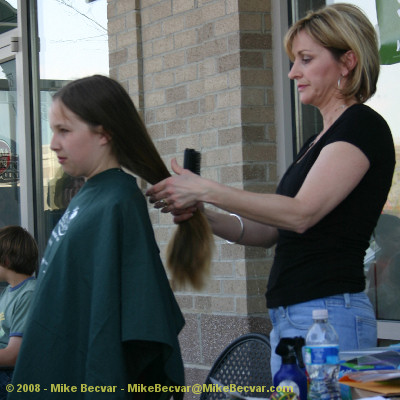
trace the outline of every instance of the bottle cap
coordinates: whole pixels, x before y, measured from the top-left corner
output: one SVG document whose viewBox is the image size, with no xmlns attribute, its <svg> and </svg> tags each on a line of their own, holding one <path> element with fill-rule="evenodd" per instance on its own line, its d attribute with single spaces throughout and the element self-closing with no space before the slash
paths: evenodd
<svg viewBox="0 0 400 400">
<path fill-rule="evenodd" d="M 312 311 L 312 318 L 315 319 L 327 319 L 328 317 L 328 310 L 324 309 L 317 309 Z"/>
</svg>

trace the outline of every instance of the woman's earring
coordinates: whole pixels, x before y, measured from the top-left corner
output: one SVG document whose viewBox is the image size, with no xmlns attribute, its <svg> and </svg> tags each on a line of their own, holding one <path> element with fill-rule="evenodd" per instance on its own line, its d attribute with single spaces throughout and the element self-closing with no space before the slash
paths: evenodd
<svg viewBox="0 0 400 400">
<path fill-rule="evenodd" d="M 341 81 L 342 76 L 343 78 L 343 74 L 341 74 L 337 82 L 338 89 L 340 89 Z"/>
</svg>

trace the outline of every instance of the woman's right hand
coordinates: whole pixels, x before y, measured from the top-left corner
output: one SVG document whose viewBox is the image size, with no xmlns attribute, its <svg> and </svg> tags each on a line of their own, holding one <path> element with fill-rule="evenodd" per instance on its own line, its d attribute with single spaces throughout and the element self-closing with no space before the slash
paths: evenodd
<svg viewBox="0 0 400 400">
<path fill-rule="evenodd" d="M 204 205 L 201 201 L 195 206 L 184 209 L 178 210 L 179 209 L 170 211 L 173 216 L 173 222 L 177 224 L 178 224 L 187 220 L 191 218 L 197 210 L 204 212 Z M 162 212 L 169 212 L 167 211 L 163 211 L 162 209 Z"/>
<path fill-rule="evenodd" d="M 163 208 L 163 212 L 169 212 L 178 210 L 185 210 L 191 207 L 196 207 L 196 204 L 200 201 L 199 197 L 203 190 L 202 183 L 208 181 L 203 178 L 180 166 L 174 158 L 171 163 L 172 168 L 176 175 L 171 176 L 156 184 L 149 189 L 146 193 L 151 203 L 155 203 L 157 208 Z"/>
</svg>

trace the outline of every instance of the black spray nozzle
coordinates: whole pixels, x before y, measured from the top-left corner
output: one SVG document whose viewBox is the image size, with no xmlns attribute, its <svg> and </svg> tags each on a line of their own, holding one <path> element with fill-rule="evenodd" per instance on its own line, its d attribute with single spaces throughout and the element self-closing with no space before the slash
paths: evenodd
<svg viewBox="0 0 400 400">
<path fill-rule="evenodd" d="M 303 369 L 305 366 L 303 358 L 302 348 L 305 346 L 305 339 L 302 337 L 296 336 L 298 337 L 294 337 L 295 343 L 295 349 L 297 360 L 298 366 Z"/>
<path fill-rule="evenodd" d="M 282 363 L 287 364 L 291 364 L 296 363 L 296 359 L 295 344 L 294 338 L 281 338 L 279 343 L 275 350 L 276 354 L 278 354 L 282 359 Z"/>
<path fill-rule="evenodd" d="M 281 338 L 279 343 L 275 350 L 276 354 L 281 355 L 283 363 L 296 363 L 296 359 L 299 367 L 304 369 L 304 364 L 302 354 L 302 348 L 305 344 L 304 338 L 300 337 L 294 337 L 292 338 Z"/>
</svg>

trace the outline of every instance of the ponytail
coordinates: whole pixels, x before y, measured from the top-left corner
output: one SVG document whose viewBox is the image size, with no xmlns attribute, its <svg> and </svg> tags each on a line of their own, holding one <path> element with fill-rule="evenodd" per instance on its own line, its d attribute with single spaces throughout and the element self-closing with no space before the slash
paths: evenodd
<svg viewBox="0 0 400 400">
<path fill-rule="evenodd" d="M 191 218 L 179 224 L 172 239 L 169 244 L 167 254 L 167 264 L 172 273 L 173 283 L 180 287 L 184 286 L 187 281 L 196 289 L 201 289 L 204 283 L 204 278 L 209 274 L 213 245 L 213 235 L 209 224 L 203 213 L 197 210 Z"/>
</svg>

